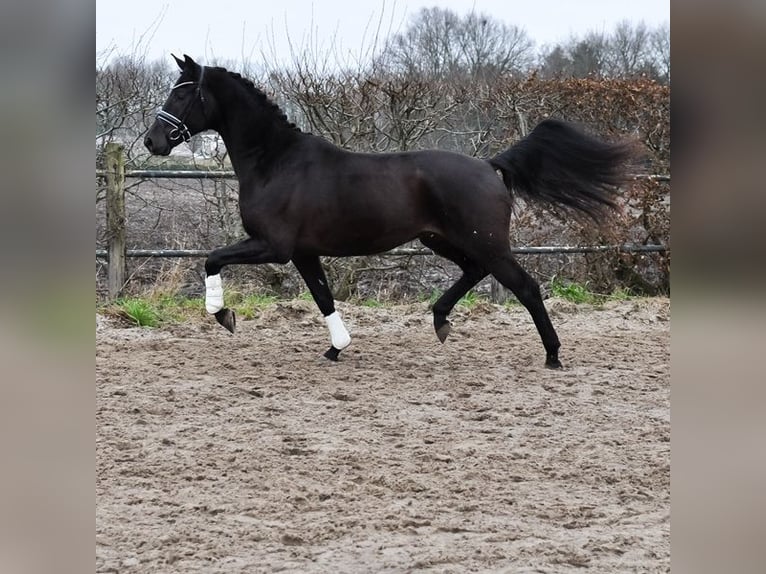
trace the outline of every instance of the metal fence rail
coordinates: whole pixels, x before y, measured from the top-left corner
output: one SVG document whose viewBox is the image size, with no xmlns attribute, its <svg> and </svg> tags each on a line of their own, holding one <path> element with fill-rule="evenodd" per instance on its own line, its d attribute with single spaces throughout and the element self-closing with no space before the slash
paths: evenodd
<svg viewBox="0 0 766 574">
<path fill-rule="evenodd" d="M 142 170 L 125 170 L 124 175 L 125 178 L 153 179 L 235 179 L 238 178 L 233 170 L 186 170 L 144 169 Z M 108 177 L 108 170 L 96 170 L 97 177 Z"/>
<path fill-rule="evenodd" d="M 237 179 L 236 173 L 232 170 L 204 170 L 200 169 L 192 170 L 145 169 L 136 169 L 132 170 L 125 170 L 124 174 L 124 178 L 154 179 Z M 637 174 L 633 176 L 636 179 L 644 179 L 654 181 L 670 181 L 670 174 Z M 97 177 L 106 177 L 108 174 L 108 170 L 96 170 Z"/>
<path fill-rule="evenodd" d="M 651 252 L 665 252 L 669 249 L 661 244 L 638 245 L 625 244 L 627 245 L 595 246 L 544 246 L 512 247 L 511 252 L 515 254 L 574 254 L 608 252 L 612 251 L 626 253 Z M 139 258 L 201 258 L 209 256 L 210 250 L 198 249 L 134 249 L 126 251 L 125 256 Z M 377 255 L 399 257 L 412 256 L 435 255 L 432 250 L 424 248 L 400 248 L 381 253 Z M 96 249 L 96 258 L 108 258 L 108 251 L 104 249 Z"/>
</svg>

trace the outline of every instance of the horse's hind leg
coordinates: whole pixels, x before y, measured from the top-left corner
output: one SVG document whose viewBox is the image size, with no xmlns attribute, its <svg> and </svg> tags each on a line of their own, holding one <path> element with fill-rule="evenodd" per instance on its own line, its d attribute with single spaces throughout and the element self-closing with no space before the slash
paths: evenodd
<svg viewBox="0 0 766 574">
<path fill-rule="evenodd" d="M 461 268 L 463 274 L 434 304 L 432 310 L 434 317 L 434 328 L 439 339 L 443 344 L 450 332 L 451 326 L 447 317 L 457 302 L 472 288 L 487 275 L 487 271 L 474 260 L 469 258 L 458 249 L 441 237 L 431 234 L 427 234 L 419 238 L 422 243 L 433 250 L 437 254 L 454 262 Z"/>
<path fill-rule="evenodd" d="M 337 361 L 340 352 L 350 344 L 350 336 L 335 308 L 333 297 L 318 256 L 300 256 L 294 255 L 292 261 L 304 280 L 316 303 L 324 317 L 330 331 L 332 346 L 324 353 L 325 357 L 333 361 Z"/>
<path fill-rule="evenodd" d="M 546 366 L 550 368 L 557 368 L 561 367 L 558 357 L 560 342 L 543 303 L 538 283 L 518 264 L 509 251 L 506 255 L 489 260 L 488 264 L 490 271 L 500 283 L 512 291 L 518 299 L 530 313 L 540 335 L 546 352 Z"/>
</svg>

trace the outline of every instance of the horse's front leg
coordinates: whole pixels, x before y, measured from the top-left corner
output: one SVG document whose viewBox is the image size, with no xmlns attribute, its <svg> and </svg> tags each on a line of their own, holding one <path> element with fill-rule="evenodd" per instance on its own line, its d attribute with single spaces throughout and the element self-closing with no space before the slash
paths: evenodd
<svg viewBox="0 0 766 574">
<path fill-rule="evenodd" d="M 324 353 L 325 357 L 333 361 L 337 361 L 340 352 L 350 344 L 350 336 L 340 316 L 335 309 L 334 300 L 318 256 L 304 256 L 294 255 L 292 261 L 304 280 L 321 312 L 324 316 L 331 336 L 331 347 Z"/>
<path fill-rule="evenodd" d="M 287 263 L 289 257 L 276 250 L 268 243 L 259 239 L 249 238 L 235 244 L 214 250 L 209 254 L 205 263 L 206 279 L 205 278 L 206 290 L 205 304 L 207 312 L 214 315 L 220 324 L 233 333 L 235 328 L 236 320 L 234 311 L 224 306 L 223 286 L 220 271 L 225 265 L 238 264 Z"/>
</svg>

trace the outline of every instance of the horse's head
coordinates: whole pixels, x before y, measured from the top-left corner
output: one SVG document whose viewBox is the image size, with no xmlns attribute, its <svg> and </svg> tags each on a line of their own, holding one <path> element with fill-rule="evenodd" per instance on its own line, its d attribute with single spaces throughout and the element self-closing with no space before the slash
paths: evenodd
<svg viewBox="0 0 766 574">
<path fill-rule="evenodd" d="M 168 155 L 174 147 L 184 141 L 188 141 L 192 136 L 208 128 L 208 117 L 205 110 L 206 102 L 204 82 L 205 68 L 192 60 L 188 55 L 184 55 L 184 60 L 174 57 L 181 71 L 181 75 L 171 89 L 168 97 L 161 110 L 157 113 L 155 121 L 148 131 L 144 141 L 145 146 L 153 155 Z"/>
</svg>

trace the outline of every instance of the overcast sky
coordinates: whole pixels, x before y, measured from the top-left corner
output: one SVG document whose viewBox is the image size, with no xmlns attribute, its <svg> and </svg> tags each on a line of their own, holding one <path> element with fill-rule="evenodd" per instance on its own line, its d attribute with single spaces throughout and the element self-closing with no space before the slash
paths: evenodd
<svg viewBox="0 0 766 574">
<path fill-rule="evenodd" d="M 290 60 L 290 40 L 296 49 L 309 47 L 314 54 L 334 54 L 350 61 L 370 51 L 377 30 L 382 37 L 404 30 L 409 19 L 422 7 L 437 6 L 450 9 L 462 15 L 473 11 L 486 14 L 506 23 L 524 28 L 538 47 L 567 39 L 571 34 L 582 35 L 591 30 L 611 32 L 617 22 L 626 19 L 636 23 L 643 21 L 652 27 L 669 22 L 669 0 L 323 0 L 130 0 L 126 3 L 109 0 L 97 0 L 96 54 L 144 54 L 151 60 L 187 53 L 203 62 L 260 62 L 264 53 L 274 65 L 274 60 Z"/>
</svg>

